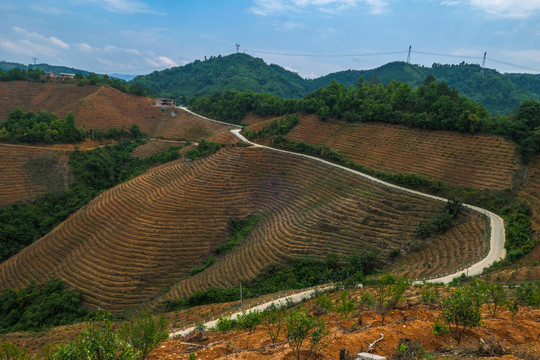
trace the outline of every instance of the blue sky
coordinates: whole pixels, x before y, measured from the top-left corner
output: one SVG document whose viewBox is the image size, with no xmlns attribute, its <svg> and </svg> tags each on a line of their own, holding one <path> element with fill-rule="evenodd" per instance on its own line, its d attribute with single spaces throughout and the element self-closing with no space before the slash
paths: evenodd
<svg viewBox="0 0 540 360">
<path fill-rule="evenodd" d="M 391 61 L 406 61 L 408 48 L 412 45 L 411 63 L 430 66 L 434 63 L 481 63 L 483 54 L 487 50 L 486 67 L 505 72 L 525 72 L 540 73 L 540 0 L 246 0 L 231 1 L 221 0 L 165 1 L 121 0 L 0 0 L 2 19 L 0 23 L 0 60 L 33 63 L 32 57 L 37 57 L 39 62 L 69 66 L 102 73 L 142 74 L 186 63 L 209 56 L 226 55 L 236 51 L 235 44 L 240 44 L 241 51 L 297 72 L 304 77 L 316 77 L 340 70 L 373 68 Z"/>
</svg>

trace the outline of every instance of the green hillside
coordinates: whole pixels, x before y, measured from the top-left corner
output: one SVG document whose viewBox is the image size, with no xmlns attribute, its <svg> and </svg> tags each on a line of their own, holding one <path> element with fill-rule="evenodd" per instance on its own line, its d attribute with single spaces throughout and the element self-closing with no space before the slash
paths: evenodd
<svg viewBox="0 0 540 360">
<path fill-rule="evenodd" d="M 334 80 L 347 85 L 356 85 L 361 77 L 368 82 L 379 82 L 387 84 L 394 80 L 408 83 L 415 87 L 419 87 L 430 74 L 439 81 L 443 81 L 467 97 L 484 105 L 492 114 L 499 115 L 514 113 L 524 100 L 540 100 L 540 76 L 527 74 L 502 74 L 492 69 L 485 69 L 484 76 L 480 74 L 480 66 L 463 63 L 456 65 L 448 65 L 434 64 L 431 68 L 399 62 L 393 62 L 371 70 L 350 70 L 334 73 L 315 79 L 303 79 L 297 74 L 286 70 L 279 66 L 266 64 L 263 60 L 244 54 L 231 54 L 233 55 L 213 57 L 204 61 L 196 61 L 187 65 L 154 72 L 148 75 L 135 77 L 134 81 L 152 89 L 156 95 L 174 97 L 184 103 L 192 97 L 199 97 L 229 90 L 244 91 L 252 91 L 256 93 L 268 93 L 287 98 L 298 98 L 330 84 Z"/>
<path fill-rule="evenodd" d="M 521 102 L 528 100 L 540 100 L 540 79 L 539 75 L 521 74 L 503 74 L 491 69 L 485 69 L 484 74 L 480 74 L 481 66 L 463 63 L 456 65 L 449 65 L 435 64 L 431 67 L 426 67 L 399 62 L 392 62 L 375 69 L 358 71 L 350 70 L 331 74 L 310 81 L 308 89 L 313 91 L 329 84 L 334 80 L 347 85 L 355 85 L 361 76 L 368 81 L 379 81 L 383 84 L 387 84 L 394 80 L 408 83 L 416 87 L 423 83 L 427 76 L 432 75 L 439 81 L 444 81 L 452 88 L 459 90 L 461 94 L 484 105 L 491 113 L 501 115 L 515 112 Z"/>
<path fill-rule="evenodd" d="M 252 57 L 248 55 L 239 53 L 226 56 L 211 57 L 204 61 L 197 60 L 187 65 L 154 72 L 150 74 L 136 77 L 133 81 L 140 82 L 143 86 L 151 88 L 157 95 L 175 97 L 183 102 L 192 97 L 198 97 L 228 90 L 249 91 L 260 93 L 269 93 L 288 98 L 297 98 L 307 94 L 306 81 L 297 74 L 286 70 L 278 65 L 268 65 L 261 59 Z"/>
</svg>

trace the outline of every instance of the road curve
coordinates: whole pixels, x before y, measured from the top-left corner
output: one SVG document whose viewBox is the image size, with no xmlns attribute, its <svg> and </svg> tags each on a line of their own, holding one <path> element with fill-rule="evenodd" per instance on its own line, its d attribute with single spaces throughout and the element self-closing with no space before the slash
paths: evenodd
<svg viewBox="0 0 540 360">
<path fill-rule="evenodd" d="M 478 275 L 487 267 L 506 256 L 506 251 L 504 247 L 505 237 L 504 221 L 501 217 L 487 210 L 472 205 L 464 204 L 464 206 L 487 216 L 490 220 L 491 231 L 489 252 L 485 258 L 478 262 L 461 271 L 438 278 L 427 280 L 427 282 L 438 282 L 447 283 L 463 274 L 470 275 Z M 307 158 L 324 163 L 330 166 L 336 167 L 383 186 L 403 191 L 423 197 L 432 199 L 443 202 L 447 202 L 447 199 L 424 193 L 389 183 L 363 173 L 331 162 L 312 156 L 288 151 L 258 144 L 252 142 L 247 139 L 240 133 L 241 129 L 232 129 L 231 132 L 242 141 L 256 147 L 268 149 L 274 151 L 286 153 L 296 156 Z"/>
<path fill-rule="evenodd" d="M 463 274 L 471 276 L 480 274 L 484 269 L 488 267 L 496 261 L 503 259 L 506 255 L 506 251 L 504 247 L 505 239 L 505 231 L 503 218 L 487 210 L 468 204 L 463 205 L 490 218 L 490 244 L 489 251 L 485 258 L 463 270 L 442 277 L 426 280 L 428 282 L 438 282 L 447 283 Z M 309 155 L 289 151 L 266 146 L 252 142 L 239 133 L 243 130 L 240 126 L 210 119 L 193 112 L 185 107 L 177 107 L 183 110 L 201 118 L 210 121 L 228 125 L 235 128 L 228 130 L 232 133 L 240 140 L 254 147 L 263 148 L 273 151 L 285 153 L 295 156 L 306 158 L 326 164 L 349 172 L 382 186 L 400 190 L 412 194 L 446 203 L 448 199 L 413 190 L 386 182 L 377 178 L 349 168 Z"/>
</svg>

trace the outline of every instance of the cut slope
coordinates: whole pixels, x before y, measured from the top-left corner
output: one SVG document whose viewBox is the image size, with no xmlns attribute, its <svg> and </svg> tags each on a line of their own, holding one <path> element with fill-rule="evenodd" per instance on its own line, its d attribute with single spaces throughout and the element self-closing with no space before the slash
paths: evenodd
<svg viewBox="0 0 540 360">
<path fill-rule="evenodd" d="M 290 140 L 326 145 L 345 157 L 369 168 L 397 173 L 412 173 L 453 186 L 468 187 L 479 189 L 502 190 L 512 188 L 512 178 L 518 167 L 515 144 L 502 138 L 493 136 L 478 136 L 442 131 L 430 131 L 385 124 L 363 124 L 359 125 L 336 122 L 321 122 L 316 115 L 300 116 L 300 122 L 287 136 Z"/>
<path fill-rule="evenodd" d="M 0 144 L 0 206 L 24 200 L 31 200 L 47 192 L 51 191 L 66 190 L 72 179 L 67 152 L 40 148 L 11 146 L 6 144 Z"/>
<path fill-rule="evenodd" d="M 288 154 L 277 154 L 267 150 L 237 147 L 223 149 L 210 157 L 187 163 L 180 160 L 157 167 L 134 179 L 102 194 L 46 236 L 0 265 L 0 288 L 25 286 L 32 278 L 42 282 L 55 274 L 70 286 L 83 291 L 85 304 L 115 312 L 155 299 L 164 288 L 173 284 L 171 291 L 158 299 L 176 298 L 215 286 L 229 286 L 256 276 L 268 265 L 282 261 L 292 256 L 323 255 L 331 252 L 349 254 L 375 249 L 385 252 L 399 244 L 400 239 L 414 236 L 417 224 L 430 218 L 441 208 L 441 204 L 392 190 L 380 188 L 343 171 Z M 228 235 L 227 229 L 231 218 L 241 218 L 255 212 L 262 219 L 236 250 L 226 255 L 205 271 L 175 283 L 209 256 L 213 247 L 224 242 Z M 459 250 L 449 249 L 450 255 Z"/>
</svg>

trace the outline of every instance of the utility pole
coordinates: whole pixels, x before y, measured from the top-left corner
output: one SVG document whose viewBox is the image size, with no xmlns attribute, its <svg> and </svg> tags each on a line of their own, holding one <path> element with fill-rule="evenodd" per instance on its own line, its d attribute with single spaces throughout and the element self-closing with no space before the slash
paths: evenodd
<svg viewBox="0 0 540 360">
<path fill-rule="evenodd" d="M 484 75 L 485 62 L 487 53 L 487 51 L 484 52 L 483 61 L 481 66 L 480 73 L 482 75 Z"/>
<path fill-rule="evenodd" d="M 36 57 L 32 57 L 33 61 L 34 61 L 34 65 L 38 64 L 37 63 L 38 58 Z"/>
<path fill-rule="evenodd" d="M 242 285 L 240 281 L 240 294 L 241 306 L 242 308 L 243 302 Z"/>
<path fill-rule="evenodd" d="M 236 44 L 236 53 L 240 53 L 239 52 L 240 45 L 238 44 Z"/>
<path fill-rule="evenodd" d="M 410 64 L 410 60 L 412 45 L 410 45 L 409 48 L 407 60 L 407 63 Z"/>
</svg>

